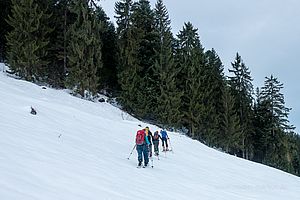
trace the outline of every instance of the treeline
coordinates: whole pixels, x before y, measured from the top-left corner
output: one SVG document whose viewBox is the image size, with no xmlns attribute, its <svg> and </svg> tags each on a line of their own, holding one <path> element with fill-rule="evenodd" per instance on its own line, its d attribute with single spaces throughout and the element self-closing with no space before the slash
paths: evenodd
<svg viewBox="0 0 300 200">
<path fill-rule="evenodd" d="M 290 108 L 285 107 L 284 96 L 281 92 L 283 85 L 277 78 L 272 76 L 266 77 L 263 87 L 254 90 L 250 71 L 237 52 L 229 71 L 231 75 L 227 77 L 224 74 L 224 67 L 215 49 L 205 50 L 201 43 L 198 31 L 190 22 L 185 23 L 182 29 L 175 37 L 172 32 L 170 20 L 167 9 L 161 0 L 152 9 L 148 0 L 140 0 L 136 2 L 129 0 L 119 0 L 115 6 L 116 29 L 103 10 L 98 4 L 102 4 L 91 0 L 2 0 L 1 11 L 1 36 L 0 56 L 9 66 L 12 72 L 27 80 L 35 82 L 44 81 L 55 87 L 69 88 L 83 97 L 88 97 L 100 92 L 105 92 L 112 97 L 116 97 L 123 109 L 139 118 L 150 121 L 166 128 L 185 131 L 187 135 L 208 145 L 237 156 L 281 169 L 300 176 L 300 138 L 288 120 Z"/>
</svg>

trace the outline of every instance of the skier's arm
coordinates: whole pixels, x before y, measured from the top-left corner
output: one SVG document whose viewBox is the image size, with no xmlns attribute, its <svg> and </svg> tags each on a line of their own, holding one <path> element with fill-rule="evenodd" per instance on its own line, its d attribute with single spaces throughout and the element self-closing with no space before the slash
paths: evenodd
<svg viewBox="0 0 300 200">
<path fill-rule="evenodd" d="M 166 131 L 166 138 L 169 139 L 169 137 Z"/>
</svg>

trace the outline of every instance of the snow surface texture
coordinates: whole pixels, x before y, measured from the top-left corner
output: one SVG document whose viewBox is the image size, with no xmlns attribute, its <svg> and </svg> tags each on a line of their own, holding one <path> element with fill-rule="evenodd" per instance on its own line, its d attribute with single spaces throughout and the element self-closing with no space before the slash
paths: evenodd
<svg viewBox="0 0 300 200">
<path fill-rule="evenodd" d="M 174 152 L 161 153 L 160 160 L 154 159 L 154 168 L 137 169 L 137 154 L 135 150 L 129 160 L 127 159 L 134 145 L 135 135 L 140 123 L 142 127 L 149 126 L 153 133 L 158 128 L 150 124 L 146 124 L 130 117 L 118 109 L 107 103 L 95 103 L 76 98 L 63 91 L 46 88 L 20 80 L 10 78 L 1 72 L 0 79 L 0 200 L 98 200 L 107 199 L 120 200 L 187 199 L 216 200 L 300 200 L 300 178 L 275 169 L 231 156 L 217 151 L 189 138 L 176 133 L 169 133 Z M 38 115 L 30 115 L 30 106 L 36 109 Z"/>
</svg>

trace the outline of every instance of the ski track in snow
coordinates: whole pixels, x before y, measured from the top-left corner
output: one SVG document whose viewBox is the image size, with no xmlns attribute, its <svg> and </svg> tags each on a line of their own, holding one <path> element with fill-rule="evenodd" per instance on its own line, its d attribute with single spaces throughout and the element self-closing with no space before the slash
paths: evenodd
<svg viewBox="0 0 300 200">
<path fill-rule="evenodd" d="M 137 154 L 135 149 L 129 160 L 127 159 L 134 145 L 135 135 L 140 123 L 142 127 L 149 126 L 152 132 L 159 129 L 155 126 L 138 121 L 107 103 L 96 103 L 83 100 L 72 96 L 63 90 L 45 89 L 37 85 L 8 77 L 1 71 L 0 79 L 0 200 L 92 200 L 107 199 L 117 200 L 190 199 L 213 200 L 299 200 L 300 178 L 272 168 L 228 155 L 207 147 L 199 142 L 177 133 L 169 133 L 174 152 L 160 153 L 160 161 L 155 157 L 153 161 L 154 167 L 137 169 Z M 30 106 L 36 109 L 38 115 L 30 115 Z M 2 63 L 0 69 L 4 68 Z"/>
</svg>

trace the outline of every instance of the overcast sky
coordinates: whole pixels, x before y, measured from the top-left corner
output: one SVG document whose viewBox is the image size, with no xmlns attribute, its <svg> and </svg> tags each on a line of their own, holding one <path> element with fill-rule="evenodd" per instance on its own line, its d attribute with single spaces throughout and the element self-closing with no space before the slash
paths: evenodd
<svg viewBox="0 0 300 200">
<path fill-rule="evenodd" d="M 300 99 L 300 79 L 299 74 L 300 70 L 299 66 L 300 52 L 300 0 L 206 0 L 164 0 L 172 22 L 172 30 L 175 35 L 182 29 L 184 22 L 190 21 L 199 31 L 200 39 L 202 44 L 206 50 L 213 48 L 216 50 L 224 65 L 226 75 L 237 52 L 241 55 L 244 62 L 251 72 L 254 88 L 263 86 L 265 77 L 273 74 L 280 82 L 284 84 L 284 89 L 281 91 L 285 97 L 286 106 L 292 108 L 289 118 L 290 122 L 297 127 L 296 131 L 300 134 L 300 105 L 297 100 Z M 114 21 L 114 8 L 115 0 L 102 0 L 100 3 L 109 17 Z M 152 7 L 157 0 L 151 0 Z"/>
</svg>

